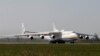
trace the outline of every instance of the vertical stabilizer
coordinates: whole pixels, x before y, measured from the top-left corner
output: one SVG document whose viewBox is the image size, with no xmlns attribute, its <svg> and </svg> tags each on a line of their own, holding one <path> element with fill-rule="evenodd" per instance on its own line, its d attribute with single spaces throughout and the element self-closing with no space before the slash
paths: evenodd
<svg viewBox="0 0 100 56">
<path fill-rule="evenodd" d="M 56 27 L 54 23 L 53 24 L 53 30 L 54 32 L 58 32 L 59 31 Z"/>
<path fill-rule="evenodd" d="M 25 34 L 25 30 L 26 32 L 25 28 L 24 23 L 22 23 L 22 30 L 21 34 Z"/>
</svg>

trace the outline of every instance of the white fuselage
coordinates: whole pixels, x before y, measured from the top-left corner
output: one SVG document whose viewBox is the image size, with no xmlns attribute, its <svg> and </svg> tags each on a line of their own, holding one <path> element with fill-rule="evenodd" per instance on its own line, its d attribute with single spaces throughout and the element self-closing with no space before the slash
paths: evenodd
<svg viewBox="0 0 100 56">
<path fill-rule="evenodd" d="M 65 31 L 61 32 L 61 39 L 65 41 L 69 41 L 74 39 L 78 39 L 78 35 L 75 33 L 71 31 Z M 44 40 L 54 40 L 50 37 L 52 36 L 45 36 Z"/>
<path fill-rule="evenodd" d="M 71 31 L 65 31 L 63 32 L 62 33 L 62 40 L 69 41 L 69 40 L 78 39 L 78 35 L 75 33 Z"/>
<path fill-rule="evenodd" d="M 61 40 L 68 41 L 75 39 L 78 39 L 78 35 L 72 31 L 61 31 L 61 37 L 60 35 Z M 32 36 L 36 39 L 40 39 L 42 38 L 37 35 L 44 34 L 49 34 L 49 32 L 41 32 L 37 33 L 26 33 L 29 34 L 34 35 Z M 49 41 L 54 40 L 53 37 L 52 39 L 50 35 L 45 35 L 43 40 L 48 40 Z M 35 37 L 35 35 L 36 35 L 36 36 Z"/>
</svg>

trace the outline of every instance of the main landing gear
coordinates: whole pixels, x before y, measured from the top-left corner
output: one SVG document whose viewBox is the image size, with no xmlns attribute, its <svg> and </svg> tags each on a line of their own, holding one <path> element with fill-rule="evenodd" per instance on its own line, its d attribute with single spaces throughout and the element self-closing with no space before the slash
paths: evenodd
<svg viewBox="0 0 100 56">
<path fill-rule="evenodd" d="M 55 43 L 61 44 L 65 44 L 65 41 L 61 40 L 54 40 L 49 42 L 52 44 L 57 44 Z"/>
</svg>

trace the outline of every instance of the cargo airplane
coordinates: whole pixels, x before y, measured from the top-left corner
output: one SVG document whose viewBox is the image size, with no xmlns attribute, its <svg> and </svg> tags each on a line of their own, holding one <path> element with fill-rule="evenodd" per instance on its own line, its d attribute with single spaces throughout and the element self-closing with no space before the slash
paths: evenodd
<svg viewBox="0 0 100 56">
<path fill-rule="evenodd" d="M 36 32 L 26 31 L 23 23 L 22 25 L 22 34 L 18 35 L 14 35 L 17 36 L 25 36 L 31 39 L 31 40 L 36 39 L 41 39 L 50 41 L 50 43 L 63 43 L 68 42 L 73 43 L 77 40 L 80 39 L 84 39 L 88 40 L 89 38 L 89 36 L 93 36 L 97 38 L 99 37 L 95 34 L 96 35 L 85 34 L 79 33 L 72 31 L 67 31 L 61 30 L 61 31 L 56 28 L 54 24 L 53 25 L 53 31 L 49 32 Z"/>
</svg>

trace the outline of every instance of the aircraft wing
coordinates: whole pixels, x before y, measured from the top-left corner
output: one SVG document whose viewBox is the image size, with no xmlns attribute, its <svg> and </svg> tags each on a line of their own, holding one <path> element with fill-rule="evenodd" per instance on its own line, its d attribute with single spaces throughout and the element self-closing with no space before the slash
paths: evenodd
<svg viewBox="0 0 100 56">
<path fill-rule="evenodd" d="M 45 35 L 43 36 L 54 34 L 58 34 L 58 32 L 39 32 L 37 33 L 29 33 L 16 35 L 14 36 L 26 36 L 30 35 L 32 36 L 36 36 Z"/>
<path fill-rule="evenodd" d="M 34 38 L 39 37 L 40 39 L 44 39 L 48 37 L 45 36 L 49 36 L 50 38 L 48 39 L 52 39 L 52 40 L 56 39 L 60 39 L 62 35 L 61 32 L 36 32 L 38 33 L 33 33 L 21 34 L 13 35 L 11 36 L 18 37 L 24 36 L 30 38 L 32 40 Z"/>
<path fill-rule="evenodd" d="M 91 34 L 86 34 L 80 33 L 75 33 L 80 36 L 80 35 L 85 36 L 95 36 Z"/>
<path fill-rule="evenodd" d="M 91 36 L 98 40 L 99 40 L 99 38 L 97 34 L 96 33 L 94 34 L 86 34 L 80 33 L 76 33 L 79 37 L 81 39 L 86 38 L 84 39 L 89 39 L 90 37 Z"/>
</svg>

